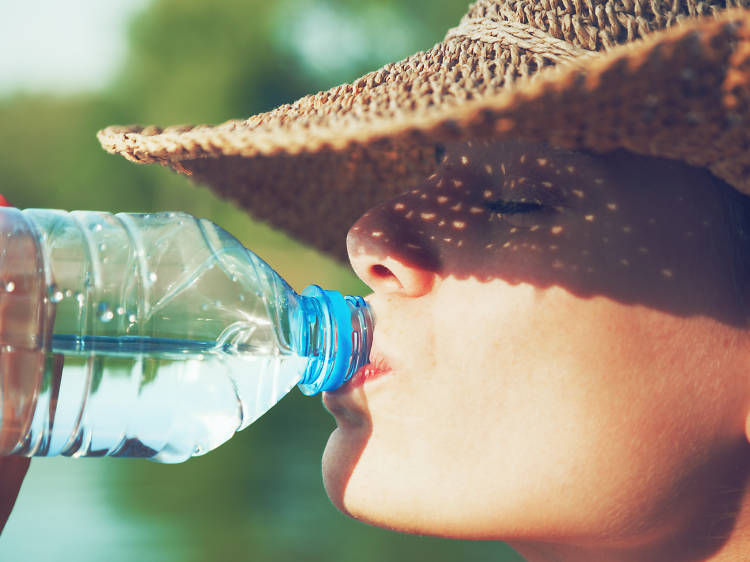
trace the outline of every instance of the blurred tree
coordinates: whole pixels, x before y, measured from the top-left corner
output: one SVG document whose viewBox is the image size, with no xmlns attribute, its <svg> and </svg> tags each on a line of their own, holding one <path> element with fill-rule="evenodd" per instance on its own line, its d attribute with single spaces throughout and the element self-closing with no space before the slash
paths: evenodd
<svg viewBox="0 0 750 562">
<path fill-rule="evenodd" d="M 208 122 L 215 123 L 264 111 L 318 90 L 327 88 L 429 47 L 441 40 L 446 30 L 457 23 L 466 6 L 463 0 L 362 1 L 352 0 L 281 0 L 274 2 L 255 0 L 159 0 L 152 3 L 132 24 L 130 53 L 119 78 L 113 82 L 112 94 L 132 115 L 130 121 L 162 124 Z"/>
</svg>

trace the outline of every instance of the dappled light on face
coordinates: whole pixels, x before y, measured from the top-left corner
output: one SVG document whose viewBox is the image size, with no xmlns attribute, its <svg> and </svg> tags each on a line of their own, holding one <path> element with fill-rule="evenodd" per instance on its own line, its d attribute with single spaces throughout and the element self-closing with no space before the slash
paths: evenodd
<svg viewBox="0 0 750 562">
<path fill-rule="evenodd" d="M 720 218 L 722 211 L 717 191 L 730 188 L 702 171 L 684 165 L 620 152 L 609 156 L 597 156 L 520 143 L 471 143 L 447 148 L 439 169 L 419 187 L 369 211 L 352 228 L 349 243 L 350 253 L 377 261 L 387 257 L 412 267 L 428 269 L 441 277 L 474 278 L 484 281 L 500 279 L 512 284 L 527 283 L 540 287 L 558 286 L 582 296 L 606 295 L 617 300 L 669 308 L 680 314 L 700 313 L 699 303 L 706 298 L 690 298 L 690 292 L 703 295 L 711 284 L 723 282 L 730 240 Z"/>
</svg>

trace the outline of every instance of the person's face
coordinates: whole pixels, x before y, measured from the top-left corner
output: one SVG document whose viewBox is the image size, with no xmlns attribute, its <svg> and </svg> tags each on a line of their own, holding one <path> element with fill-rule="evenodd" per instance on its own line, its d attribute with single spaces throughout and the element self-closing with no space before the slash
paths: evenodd
<svg viewBox="0 0 750 562">
<path fill-rule="evenodd" d="M 330 437 L 324 457 L 324 477 L 328 493 L 339 509 L 368 522 L 407 531 L 470 538 L 533 539 L 619 537 L 625 541 L 651 523 L 665 528 L 696 505 L 690 491 L 743 446 L 748 386 L 739 378 L 746 366 L 745 313 L 738 308 L 730 270 L 731 247 L 716 183 L 708 174 L 679 164 L 626 154 L 594 156 L 520 143 L 451 147 L 438 172 L 417 189 L 370 210 L 349 231 L 348 248 L 354 270 L 375 292 L 369 297 L 376 319 L 371 371 L 323 400 L 339 425 Z"/>
</svg>

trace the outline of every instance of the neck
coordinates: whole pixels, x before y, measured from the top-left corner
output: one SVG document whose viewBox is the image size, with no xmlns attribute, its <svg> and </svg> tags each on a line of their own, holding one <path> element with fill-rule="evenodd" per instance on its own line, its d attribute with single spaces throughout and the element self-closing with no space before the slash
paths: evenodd
<svg viewBox="0 0 750 562">
<path fill-rule="evenodd" d="M 713 471 L 695 484 L 690 492 L 685 494 L 684 503 L 675 506 L 676 524 L 670 526 L 667 531 L 644 543 L 636 538 L 613 545 L 611 542 L 589 541 L 578 544 L 568 543 L 522 542 L 510 544 L 529 562 L 588 562 L 595 560 L 602 562 L 662 562 L 666 560 L 685 562 L 739 562 L 747 559 L 750 548 L 750 448 L 745 444 L 741 453 L 737 455 L 719 471 Z M 680 517 L 681 512 L 689 514 L 685 517 Z M 645 527 L 644 534 L 649 532 Z"/>
</svg>

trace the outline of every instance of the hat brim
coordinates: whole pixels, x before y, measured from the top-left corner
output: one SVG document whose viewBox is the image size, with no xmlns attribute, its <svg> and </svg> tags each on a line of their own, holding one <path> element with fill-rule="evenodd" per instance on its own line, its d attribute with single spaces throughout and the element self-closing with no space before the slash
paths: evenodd
<svg viewBox="0 0 750 562">
<path fill-rule="evenodd" d="M 235 121 L 216 126 L 168 128 L 110 127 L 97 134 L 104 149 L 137 162 L 169 165 L 232 200 L 254 215 L 331 255 L 345 259 L 344 237 L 349 226 L 370 207 L 413 187 L 436 168 L 435 144 L 464 140 L 515 138 L 601 152 L 623 148 L 639 154 L 678 159 L 707 169 L 750 196 L 750 10 L 728 10 L 717 17 L 697 19 L 601 53 L 552 68 L 542 69 L 532 77 L 478 98 L 434 104 L 418 112 L 401 107 L 387 119 L 349 118 L 336 123 L 295 120 L 294 106 L 286 106 L 246 121 Z M 353 96 L 367 96 L 364 78 L 344 87 Z M 330 92 L 318 94 L 314 102 L 340 107 L 341 98 L 331 99 Z M 404 62 L 412 65 L 418 54 Z"/>
</svg>

